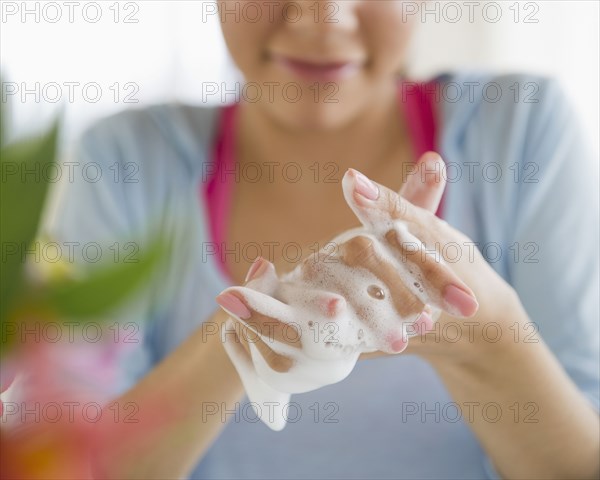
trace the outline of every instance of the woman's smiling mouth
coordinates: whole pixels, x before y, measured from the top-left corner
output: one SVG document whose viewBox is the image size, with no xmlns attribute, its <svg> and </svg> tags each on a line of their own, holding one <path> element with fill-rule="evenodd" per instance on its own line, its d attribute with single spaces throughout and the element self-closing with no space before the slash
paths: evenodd
<svg viewBox="0 0 600 480">
<path fill-rule="evenodd" d="M 305 80 L 322 81 L 331 81 L 342 80 L 354 75 L 362 68 L 364 62 L 351 60 L 321 61 L 294 58 L 287 56 L 274 53 L 271 57 L 275 64 L 281 67 L 292 74 Z"/>
</svg>

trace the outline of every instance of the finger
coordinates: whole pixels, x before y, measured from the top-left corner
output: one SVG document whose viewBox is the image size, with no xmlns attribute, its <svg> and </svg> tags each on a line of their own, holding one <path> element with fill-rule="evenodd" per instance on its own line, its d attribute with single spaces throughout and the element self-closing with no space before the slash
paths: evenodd
<svg viewBox="0 0 600 480">
<path fill-rule="evenodd" d="M 384 238 L 390 246 L 390 250 L 398 255 L 398 259 L 413 280 L 409 286 L 422 299 L 424 303 L 428 303 L 454 316 L 465 317 L 470 317 L 478 310 L 478 304 L 472 291 L 453 271 L 443 260 L 437 251 L 427 250 L 424 244 L 415 237 L 410 236 L 407 230 L 403 232 L 397 229 L 391 229 L 385 234 Z"/>
<path fill-rule="evenodd" d="M 356 236 L 343 244 L 340 249 L 340 259 L 349 267 L 362 267 L 381 280 L 390 290 L 392 304 L 398 314 L 403 318 L 414 318 L 423 311 L 424 304 L 429 303 L 453 316 L 470 316 L 477 310 L 477 304 L 471 291 L 447 265 L 430 253 L 425 251 L 419 242 L 399 242 L 396 231 L 392 230 L 386 236 L 392 250 L 396 250 L 403 267 L 399 269 L 388 259 L 376 251 L 374 240 L 363 235 Z M 460 297 L 458 302 L 453 287 L 469 295 L 466 299 Z"/>
<path fill-rule="evenodd" d="M 436 152 L 425 152 L 420 158 L 408 175 L 406 180 L 400 191 L 400 195 L 414 205 L 420 207 L 433 213 L 437 211 L 446 185 L 445 164 L 441 157 Z"/>
<path fill-rule="evenodd" d="M 306 286 L 306 282 L 314 284 L 315 279 L 323 276 L 323 268 L 328 266 L 318 260 L 312 259 L 307 259 L 299 267 L 298 278 L 302 278 L 303 283 L 290 282 L 280 283 L 278 292 L 282 298 L 290 299 L 294 297 L 300 307 L 305 309 L 306 313 L 310 312 L 320 318 L 327 318 L 333 320 L 342 316 L 347 311 L 347 303 L 345 298 L 341 295 L 323 288 L 311 288 Z"/>
<path fill-rule="evenodd" d="M 224 330 L 224 347 L 234 366 L 240 375 L 242 380 L 253 371 L 253 367 L 249 351 L 249 347 L 243 343 L 237 329 L 235 320 L 228 319 L 223 326 Z"/>
<path fill-rule="evenodd" d="M 428 254 L 424 244 L 406 230 L 399 239 L 399 220 L 406 225 L 427 225 L 431 220 L 432 214 L 413 205 L 395 192 L 382 185 L 373 182 L 356 170 L 349 169 L 343 180 L 343 189 L 346 200 L 364 226 L 385 238 L 400 255 L 400 259 L 403 264 L 409 262 L 408 271 L 418 272 L 417 283 L 424 284 L 427 277 L 432 284 L 423 289 L 419 287 L 416 293 L 426 303 L 430 303 L 454 316 L 469 317 L 477 311 L 478 305 L 472 292 L 452 271 L 449 267 L 434 256 Z"/>
<path fill-rule="evenodd" d="M 245 278 L 245 284 L 255 290 L 270 294 L 276 290 L 279 280 L 274 265 L 270 262 L 262 257 L 258 256 L 250 267 Z"/>
<path fill-rule="evenodd" d="M 351 310 L 370 331 L 378 331 L 377 348 L 392 353 L 397 353 L 405 348 L 405 325 L 410 324 L 422 310 L 423 303 L 407 289 L 393 264 L 389 262 L 380 247 L 381 243 L 375 238 L 364 234 L 349 238 L 339 246 L 335 265 L 323 262 L 310 262 L 304 265 L 303 278 L 307 281 L 318 281 L 319 286 L 327 291 L 320 294 L 322 301 L 311 301 L 314 306 L 322 305 L 319 314 L 321 318 L 325 315 L 335 319 L 337 314 L 326 314 L 327 311 L 345 312 L 347 305 Z M 397 321 L 385 323 L 384 318 Z M 359 332 L 359 340 L 363 336 Z"/>
<path fill-rule="evenodd" d="M 252 355 L 252 347 L 255 347 L 271 369 L 277 372 L 286 372 L 293 366 L 293 360 L 281 353 L 283 345 L 301 348 L 300 335 L 294 327 L 280 320 L 292 317 L 288 307 L 267 294 L 257 292 L 254 288 L 269 292 L 273 292 L 278 281 L 274 265 L 262 257 L 258 257 L 249 268 L 245 281 L 246 286 L 251 284 L 252 288 L 243 287 L 227 289 L 217 297 L 217 301 L 225 311 L 231 314 L 238 320 L 234 322 L 235 330 L 243 347 Z"/>
<path fill-rule="evenodd" d="M 423 218 L 423 212 L 392 190 L 369 179 L 361 173 L 354 169 L 348 169 L 342 180 L 342 186 L 345 199 L 348 204 L 362 224 L 368 229 L 380 233 L 383 227 L 387 229 L 396 221 L 400 220 L 411 222 L 416 222 Z"/>
<path fill-rule="evenodd" d="M 375 352 L 361 353 L 358 359 L 362 360 L 366 360 L 370 359 L 377 358 L 389 355 L 389 354 L 379 351 L 373 351 Z"/>
<path fill-rule="evenodd" d="M 423 311 L 419 316 L 408 329 L 408 336 L 418 336 L 423 335 L 429 331 L 433 330 L 435 321 L 434 316 L 432 309 L 429 305 L 426 305 Z"/>
<path fill-rule="evenodd" d="M 235 335 L 236 328 L 234 325 L 240 323 L 229 318 L 224 327 L 227 334 L 225 338 L 224 347 L 231 361 L 239 375 L 252 407 L 259 418 L 271 407 L 276 409 L 280 406 L 289 404 L 290 395 L 273 389 L 262 380 L 259 375 L 254 366 L 251 355 L 238 343 L 230 338 Z M 274 430 L 280 430 L 284 428 L 286 422 L 284 414 L 275 415 L 268 420 L 263 420 Z"/>
<path fill-rule="evenodd" d="M 426 305 L 421 313 L 413 323 L 407 327 L 407 334 L 408 338 L 424 335 L 432 331 L 441 311 L 432 309 L 432 306 Z M 381 351 L 376 351 L 374 352 L 363 353 L 359 356 L 361 360 L 381 357 L 389 354 Z M 408 341 L 407 347 L 404 351 L 405 353 L 414 354 L 414 349 L 415 341 Z"/>
<path fill-rule="evenodd" d="M 216 297 L 217 303 L 229 314 L 240 321 L 266 343 L 271 344 L 274 349 L 281 350 L 274 343 L 279 343 L 297 348 L 301 348 L 300 332 L 292 325 L 292 312 L 289 306 L 268 295 L 251 289 L 247 287 L 230 287 Z"/>
<path fill-rule="evenodd" d="M 359 267 L 367 270 L 373 275 L 383 282 L 390 290 L 391 301 L 398 315 L 403 318 L 413 318 L 423 310 L 424 304 L 414 292 L 414 288 L 409 288 L 397 269 L 389 262 L 384 259 L 376 252 L 374 239 L 362 235 L 352 238 L 340 246 L 340 259 L 347 265 L 354 268 Z"/>
<path fill-rule="evenodd" d="M 249 341 L 250 335 L 254 336 L 256 335 L 252 332 L 240 322 L 235 319 L 231 318 L 227 320 L 229 325 L 230 324 L 235 332 L 236 336 L 236 339 L 240 344 L 246 351 L 246 352 L 250 353 Z"/>
<path fill-rule="evenodd" d="M 260 338 L 244 324 L 236 320 L 232 320 L 236 332 L 241 344 L 250 356 L 252 353 L 251 345 L 255 347 L 271 369 L 277 372 L 283 373 L 289 371 L 294 363 L 292 359 L 283 355 L 278 354 L 272 349 Z"/>
</svg>

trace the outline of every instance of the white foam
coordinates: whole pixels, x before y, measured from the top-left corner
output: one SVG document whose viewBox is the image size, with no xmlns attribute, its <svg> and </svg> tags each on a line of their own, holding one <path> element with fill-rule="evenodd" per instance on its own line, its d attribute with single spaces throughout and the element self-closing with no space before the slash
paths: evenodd
<svg viewBox="0 0 600 480">
<path fill-rule="evenodd" d="M 309 259 L 291 272 L 278 278 L 272 267 L 242 287 L 229 288 L 242 295 L 252 309 L 282 322 L 297 331 L 300 337 L 301 348 L 274 339 L 263 333 L 261 339 L 275 352 L 291 359 L 293 363 L 288 372 L 278 372 L 272 369 L 260 353 L 255 343 L 250 343 L 251 356 L 234 339 L 234 335 L 225 335 L 225 348 L 240 376 L 250 401 L 262 408 L 255 408 L 257 415 L 274 430 L 281 430 L 285 425 L 284 412 L 292 394 L 306 392 L 341 381 L 351 373 L 361 353 L 379 350 L 393 354 L 391 344 L 394 339 L 406 339 L 416 331 L 411 327 L 419 314 L 404 318 L 394 308 L 388 286 L 366 269 L 350 267 L 342 262 L 338 255 L 334 254 L 326 260 L 322 258 L 308 267 L 315 259 Z M 416 268 L 410 268 L 386 246 L 383 236 L 393 227 L 399 232 L 403 240 L 420 243 L 400 220 L 391 221 L 373 209 L 365 219 L 365 212 L 355 205 L 351 193 L 352 183 L 346 174 L 343 181 L 345 199 L 365 226 L 345 232 L 332 241 L 339 245 L 359 235 L 366 236 L 372 241 L 378 256 L 391 263 L 406 286 L 425 304 L 439 304 L 440 299 L 430 296 L 426 280 Z M 328 299 L 337 299 L 337 312 L 330 317 Z M 440 314 L 439 308 L 431 308 L 434 322 Z M 369 288 L 378 294 L 383 293 L 383 298 L 377 298 L 369 294 Z M 267 417 L 261 412 L 274 411 L 274 416 Z M 225 328 L 233 328 L 229 320 Z M 322 253 L 330 253 L 331 249 L 324 249 Z M 249 325 L 258 334 L 258 329 Z"/>
</svg>

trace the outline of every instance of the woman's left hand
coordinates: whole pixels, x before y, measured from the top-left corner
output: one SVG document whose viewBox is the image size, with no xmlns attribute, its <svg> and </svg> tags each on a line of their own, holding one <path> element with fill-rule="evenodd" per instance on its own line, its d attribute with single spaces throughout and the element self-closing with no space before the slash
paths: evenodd
<svg viewBox="0 0 600 480">
<path fill-rule="evenodd" d="M 380 194 L 374 201 L 365 197 L 355 198 L 355 213 L 364 225 L 369 226 L 374 208 L 392 220 L 401 220 L 407 225 L 410 232 L 425 244 L 428 251 L 435 252 L 444 259 L 457 276 L 471 288 L 479 303 L 479 307 L 475 315 L 467 319 L 460 319 L 443 312 L 439 320 L 428 332 L 418 331 L 419 336 L 411 339 L 405 353 L 418 354 L 425 357 L 443 355 L 445 359 L 456 358 L 463 361 L 482 352 L 482 346 L 487 349 L 492 345 L 499 348 L 515 337 L 507 328 L 523 328 L 528 320 L 516 293 L 492 268 L 484 259 L 473 241 L 434 215 L 445 187 L 444 162 L 438 154 L 429 151 L 421 157 L 399 193 L 374 182 Z M 363 175 L 355 171 L 354 175 Z"/>
</svg>

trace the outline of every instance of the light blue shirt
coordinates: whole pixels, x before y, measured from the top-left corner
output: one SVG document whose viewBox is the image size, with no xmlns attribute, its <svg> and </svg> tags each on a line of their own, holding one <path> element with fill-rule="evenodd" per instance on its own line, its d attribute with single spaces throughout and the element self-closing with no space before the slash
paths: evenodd
<svg viewBox="0 0 600 480">
<path fill-rule="evenodd" d="M 444 219 L 475 241 L 495 270 L 517 291 L 533 323 L 567 372 L 597 409 L 599 396 L 599 229 L 598 186 L 593 163 L 597 161 L 564 95 L 553 80 L 529 76 L 454 75 L 440 78 L 449 89 L 442 90 L 438 110 L 438 146 L 450 169 Z M 129 239 L 150 237 L 157 227 L 167 233 L 174 250 L 167 269 L 134 304 L 118 313 L 124 320 L 143 324 L 143 340 L 118 364 L 121 380 L 114 393 L 127 389 L 173 349 L 216 310 L 215 296 L 229 284 L 218 269 L 218 259 L 209 254 L 208 218 L 199 192 L 215 129 L 217 109 L 170 104 L 123 112 L 98 123 L 82 136 L 75 161 L 99 163 L 105 175 L 96 183 L 78 180 L 68 184 L 51 235 L 60 241 L 95 242 L 108 245 Z M 462 417 L 437 375 L 425 361 L 413 356 L 403 355 L 360 362 L 346 381 L 309 393 L 293 396 L 288 414 L 292 419 L 284 430 L 276 433 L 257 420 L 243 402 L 238 412 L 225 414 L 230 421 L 194 471 L 193 478 L 342 478 L 479 479 L 492 475 L 487 458 L 468 425 L 469 411 L 463 406 Z M 135 183 L 116 182 L 111 168 L 117 161 L 126 173 L 132 171 L 131 162 L 139 167 Z M 494 406 L 474 404 L 472 413 L 494 420 Z M 462 88 L 460 100 L 451 88 Z M 520 415 L 532 413 L 521 404 Z"/>
</svg>

